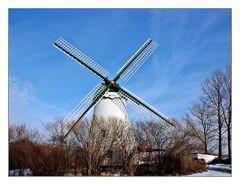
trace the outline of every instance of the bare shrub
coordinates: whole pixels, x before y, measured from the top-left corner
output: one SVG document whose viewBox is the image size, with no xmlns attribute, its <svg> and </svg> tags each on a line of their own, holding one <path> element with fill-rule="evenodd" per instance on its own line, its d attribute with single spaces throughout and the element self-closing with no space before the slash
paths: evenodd
<svg viewBox="0 0 240 185">
<path fill-rule="evenodd" d="M 14 125 L 9 125 L 8 134 L 9 143 L 13 143 L 17 141 L 26 140 L 36 143 L 42 142 L 41 141 L 41 135 L 36 129 L 32 129 L 28 128 L 27 127 L 25 124 L 12 124 Z"/>
<path fill-rule="evenodd" d="M 33 175 L 50 176 L 60 176 L 64 175 L 69 168 L 69 163 L 68 152 L 64 148 L 49 146 L 42 145 L 33 143 L 29 141 L 25 140 L 21 140 L 14 143 L 10 144 L 9 149 L 9 168 L 12 169 L 23 169 L 30 168 L 33 173 Z"/>
<path fill-rule="evenodd" d="M 76 137 L 76 141 L 71 135 L 71 145 L 75 142 L 75 146 L 79 146 L 83 151 L 82 159 L 84 159 L 82 162 L 83 166 L 78 168 L 87 169 L 87 175 L 100 175 L 101 168 L 110 170 L 110 172 L 114 172 L 121 167 L 121 173 L 126 174 L 133 175 L 135 170 L 134 159 L 134 154 L 135 141 L 131 127 L 129 122 L 112 118 L 110 118 L 107 120 L 100 118 L 95 118 L 92 122 L 84 121 L 78 124 L 73 131 L 73 132 Z M 84 175 L 86 170 L 82 170 Z"/>
<path fill-rule="evenodd" d="M 56 118 L 55 120 L 50 122 L 44 123 L 43 124 L 44 127 L 46 131 L 45 136 L 46 139 L 49 144 L 56 145 L 62 145 L 63 143 L 62 139 L 66 132 L 68 128 L 68 127 L 64 121 L 63 118 Z"/>
<path fill-rule="evenodd" d="M 33 143 L 27 140 L 20 140 L 22 141 L 17 141 L 9 145 L 9 168 L 10 170 L 15 169 L 20 169 L 31 168 L 33 163 L 35 162 L 32 157 L 31 155 L 35 153 L 35 148 L 33 147 Z"/>
<path fill-rule="evenodd" d="M 191 159 L 191 154 L 199 147 L 191 138 L 191 133 L 187 127 L 183 127 L 180 123 L 176 123 L 175 128 L 167 126 L 163 123 L 146 122 L 142 122 L 137 124 L 135 128 L 135 133 L 138 140 L 139 147 L 146 148 L 141 153 L 140 151 L 139 160 L 141 163 L 138 168 L 137 175 L 173 175 L 190 174 L 196 171 L 204 170 L 204 164 L 199 164 Z"/>
<path fill-rule="evenodd" d="M 43 147 L 42 148 L 42 152 L 40 156 L 41 160 L 40 159 L 38 164 L 37 161 L 32 169 L 34 175 L 49 176 L 63 176 L 69 169 L 69 159 L 68 152 L 63 148 L 58 146 L 52 147 L 45 146 Z"/>
</svg>

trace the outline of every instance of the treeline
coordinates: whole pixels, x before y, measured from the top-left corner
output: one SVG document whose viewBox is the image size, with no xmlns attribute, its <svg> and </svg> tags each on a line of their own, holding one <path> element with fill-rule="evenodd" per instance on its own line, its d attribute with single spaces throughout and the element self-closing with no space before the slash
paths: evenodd
<svg viewBox="0 0 240 185">
<path fill-rule="evenodd" d="M 227 140 L 229 158 L 231 158 L 231 70 L 230 67 L 224 71 L 215 71 L 202 85 L 202 96 L 198 100 L 183 117 L 183 119 L 174 120 L 177 126 L 173 127 L 163 122 L 159 123 L 151 121 L 145 121 L 134 123 L 124 122 L 120 120 L 112 119 L 107 120 L 97 119 L 90 121 L 85 120 L 78 123 L 78 125 L 64 142 L 61 139 L 68 128 L 62 119 L 57 119 L 51 122 L 43 124 L 44 130 L 44 134 L 40 134 L 38 131 L 29 129 L 24 125 L 10 125 L 9 130 L 9 170 L 31 168 L 32 175 L 49 176 L 76 175 L 112 175 L 114 174 L 131 176 L 136 175 L 179 175 L 188 174 L 205 171 L 206 169 L 205 163 L 192 159 L 192 154 L 197 152 L 209 154 L 214 153 L 217 149 L 220 160 L 222 156 L 223 141 Z"/>
<path fill-rule="evenodd" d="M 191 154 L 199 147 L 191 141 L 191 135 L 187 127 L 184 127 L 179 124 L 174 128 L 163 123 L 147 122 L 141 122 L 135 123 L 133 127 L 130 127 L 129 123 L 113 119 L 106 121 L 101 120 L 85 121 L 80 123 L 67 140 L 63 144 L 61 140 L 64 128 L 62 119 L 58 119 L 53 122 L 45 124 L 45 142 L 39 140 L 40 136 L 38 132 L 28 129 L 23 125 L 10 126 L 9 133 L 9 164 L 10 170 L 15 169 L 31 169 L 33 175 L 47 176 L 78 175 L 112 175 L 114 174 L 131 176 L 136 175 L 174 175 L 189 174 L 206 170 L 205 164 L 192 160 Z"/>
<path fill-rule="evenodd" d="M 222 159 L 223 155 L 223 148 L 227 147 L 228 158 L 231 159 L 231 142 L 232 114 L 232 79 L 231 68 L 230 66 L 223 70 L 218 70 L 214 71 L 210 77 L 205 80 L 202 84 L 202 95 L 190 109 L 188 113 L 184 116 L 184 120 L 187 126 L 191 129 L 192 137 L 196 139 L 201 145 L 204 153 L 209 154 L 217 153 L 220 160 Z"/>
</svg>

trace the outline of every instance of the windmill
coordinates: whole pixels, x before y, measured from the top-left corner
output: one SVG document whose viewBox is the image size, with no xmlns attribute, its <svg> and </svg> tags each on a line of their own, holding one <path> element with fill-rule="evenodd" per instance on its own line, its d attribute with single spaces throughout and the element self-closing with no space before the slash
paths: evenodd
<svg viewBox="0 0 240 185">
<path fill-rule="evenodd" d="M 108 77 L 110 73 L 104 68 L 98 64 L 75 47 L 64 39 L 60 37 L 54 42 L 54 46 L 61 51 L 67 55 L 86 68 L 98 77 L 104 81 L 98 85 L 90 91 L 78 105 L 68 114 L 64 120 L 66 123 L 71 124 L 70 128 L 66 132 L 62 139 L 64 140 L 74 129 L 79 121 L 83 119 L 91 109 L 95 107 L 94 116 L 101 116 L 105 117 L 107 113 L 108 114 L 121 118 L 125 115 L 126 117 L 126 108 L 125 104 L 128 104 L 136 110 L 156 121 L 162 121 L 162 120 L 171 125 L 174 126 L 173 121 L 163 114 L 158 111 L 154 108 L 129 91 L 118 84 L 117 82 L 120 78 L 126 82 L 130 79 L 143 64 L 158 46 L 158 43 L 150 39 L 147 40 L 140 48 L 126 63 L 117 73 L 116 77 L 112 80 L 109 80 Z M 118 114 L 116 110 L 121 113 Z M 118 110 L 116 106 L 119 108 Z"/>
</svg>

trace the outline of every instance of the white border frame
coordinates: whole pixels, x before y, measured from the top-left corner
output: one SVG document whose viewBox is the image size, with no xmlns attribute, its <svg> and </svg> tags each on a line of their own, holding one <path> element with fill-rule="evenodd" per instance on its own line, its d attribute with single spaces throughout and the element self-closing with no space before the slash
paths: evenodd
<svg viewBox="0 0 240 185">
<path fill-rule="evenodd" d="M 176 184 L 180 183 L 185 184 L 205 184 L 205 183 L 213 185 L 228 184 L 234 184 L 238 181 L 239 163 L 239 148 L 238 143 L 239 137 L 240 125 L 237 111 L 239 111 L 238 107 L 239 98 L 240 94 L 239 90 L 240 68 L 240 62 L 239 57 L 240 49 L 239 45 L 240 41 L 240 18 L 239 14 L 240 10 L 240 2 L 237 0 L 117 0 L 90 0 L 86 1 L 82 0 L 0 0 L 0 46 L 1 50 L 0 59 L 0 82 L 1 86 L 0 105 L 1 109 L 0 120 L 1 118 L 0 127 L 1 146 L 0 167 L 1 184 L 41 184 L 46 183 L 61 184 L 72 183 L 70 184 L 83 183 L 94 183 L 107 184 L 114 183 L 121 184 L 125 183 L 134 184 L 138 183 L 143 184 L 156 183 L 167 184 L 171 183 Z M 232 132 L 233 136 L 233 164 L 232 177 L 212 177 L 208 178 L 190 177 L 121 177 L 120 178 L 116 177 L 108 178 L 110 177 L 29 177 L 8 177 L 8 97 L 8 8 L 232 8 L 232 57 L 233 79 L 233 128 Z"/>
</svg>

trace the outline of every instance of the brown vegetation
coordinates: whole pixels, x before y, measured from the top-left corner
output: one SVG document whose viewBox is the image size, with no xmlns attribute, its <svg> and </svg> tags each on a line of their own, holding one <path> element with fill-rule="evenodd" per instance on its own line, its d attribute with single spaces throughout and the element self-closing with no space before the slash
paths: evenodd
<svg viewBox="0 0 240 185">
<path fill-rule="evenodd" d="M 187 127 L 183 127 L 180 123 L 176 123 L 176 127 L 173 128 L 163 123 L 147 122 L 142 122 L 137 124 L 136 129 L 136 136 L 138 144 L 142 146 L 140 149 L 139 160 L 141 161 L 141 165 L 138 166 L 137 175 L 180 175 L 189 174 L 197 172 L 201 172 L 206 170 L 205 164 L 197 162 L 192 159 L 191 154 L 200 146 L 192 140 L 191 133 Z"/>
<path fill-rule="evenodd" d="M 32 131 L 27 129 L 25 125 L 15 125 L 10 127 L 11 133 L 19 133 L 21 134 L 17 134 L 18 137 L 13 137 L 16 138 L 9 143 L 9 170 L 16 169 L 24 169 L 28 168 L 32 170 L 33 175 L 44 175 L 51 176 L 60 175 L 64 175 L 67 169 L 69 169 L 68 154 L 67 150 L 65 148 L 58 146 L 37 143 L 35 139 L 36 135 L 35 136 L 36 132 L 32 132 Z M 22 132 L 16 132 L 20 130 Z M 16 134 L 12 134 L 10 135 L 14 135 Z"/>
<path fill-rule="evenodd" d="M 189 133 L 187 129 L 179 125 L 174 129 L 162 123 L 148 122 L 136 124 L 134 132 L 135 138 L 131 127 L 126 127 L 125 123 L 120 122 L 111 118 L 107 124 L 108 129 L 106 129 L 106 123 L 101 120 L 95 120 L 91 127 L 90 122 L 84 122 L 80 123 L 74 132 L 70 137 L 67 142 L 55 144 L 51 141 L 48 143 L 40 143 L 31 141 L 31 139 L 19 139 L 9 143 L 9 169 L 24 169 L 28 168 L 32 170 L 33 175 L 48 176 L 61 176 L 65 175 L 71 171 L 73 175 L 73 169 L 75 175 L 100 175 L 104 172 L 110 174 L 118 173 L 122 175 L 175 175 L 192 173 L 196 171 L 204 170 L 204 166 L 192 160 L 188 154 L 195 150 L 196 145 L 191 142 Z M 148 169 L 142 169 L 142 165 L 139 165 L 138 161 L 148 165 Z M 14 130 L 18 126 L 9 127 Z M 31 133 L 28 129 L 25 133 Z M 98 126 L 93 128 L 94 124 Z M 55 126 L 59 124 L 54 123 Z"/>
</svg>

